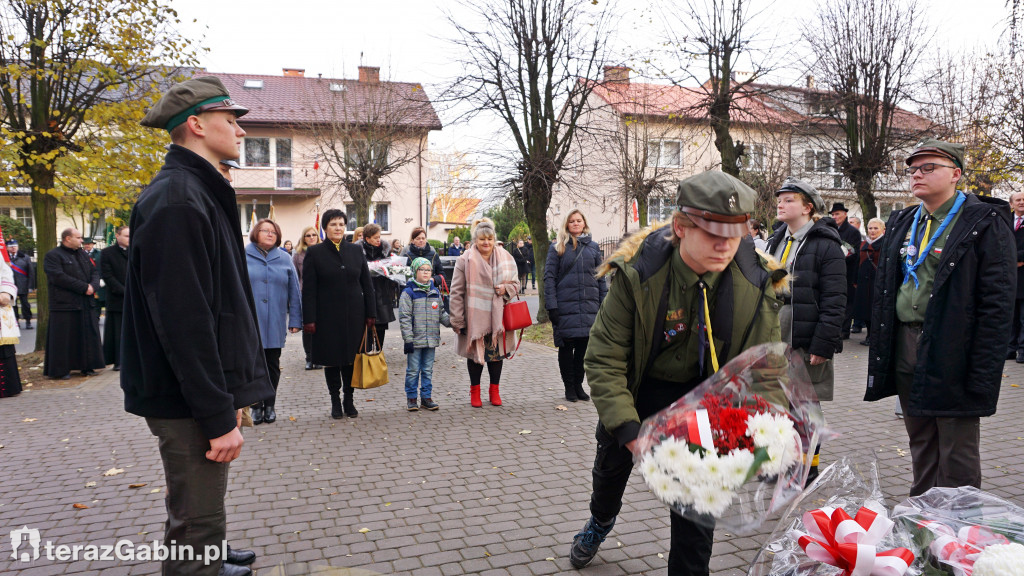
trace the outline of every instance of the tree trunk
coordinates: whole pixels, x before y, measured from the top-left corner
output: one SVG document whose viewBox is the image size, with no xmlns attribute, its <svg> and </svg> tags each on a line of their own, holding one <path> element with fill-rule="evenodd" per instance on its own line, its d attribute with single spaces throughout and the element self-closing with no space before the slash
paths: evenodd
<svg viewBox="0 0 1024 576">
<path fill-rule="evenodd" d="M 48 286 L 45 272 L 42 265 L 45 255 L 57 245 L 57 236 L 56 232 L 58 199 L 54 196 L 39 191 L 53 189 L 54 171 L 38 163 L 29 169 L 32 185 L 31 200 L 37 241 L 36 248 L 37 321 L 35 351 L 44 351 L 47 339 L 49 314 L 48 301 Z"/>
<path fill-rule="evenodd" d="M 360 190 L 351 188 L 350 193 L 354 204 L 356 215 L 356 227 L 363 227 L 372 222 L 370 216 L 371 212 L 373 191 Z"/>
<path fill-rule="evenodd" d="M 552 192 L 552 186 L 540 178 L 536 178 L 524 183 L 524 210 L 527 222 L 531 235 L 534 240 L 533 245 L 536 279 L 538 288 L 538 297 L 539 303 L 537 315 L 537 322 L 542 323 L 548 321 L 544 297 L 544 273 L 548 251 L 550 244 L 547 226 L 547 212 Z"/>
<path fill-rule="evenodd" d="M 637 199 L 639 222 L 640 229 L 647 227 L 649 225 L 648 218 L 649 200 L 649 196 L 644 196 Z"/>
<path fill-rule="evenodd" d="M 872 187 L 873 182 L 873 178 L 857 177 L 854 181 L 854 186 L 862 211 L 863 220 L 865 223 L 871 218 L 875 217 L 877 213 L 877 206 Z"/>
</svg>

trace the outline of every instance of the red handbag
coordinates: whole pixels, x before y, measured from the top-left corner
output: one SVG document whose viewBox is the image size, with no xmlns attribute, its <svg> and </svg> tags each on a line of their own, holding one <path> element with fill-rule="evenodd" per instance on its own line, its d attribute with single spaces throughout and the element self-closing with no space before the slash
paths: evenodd
<svg viewBox="0 0 1024 576">
<path fill-rule="evenodd" d="M 505 332 L 503 335 L 503 344 L 505 351 L 504 357 L 511 360 L 517 352 L 522 341 L 523 334 L 526 328 L 532 325 L 532 321 L 527 302 L 522 300 L 506 302 L 503 311 L 503 325 Z M 505 339 L 509 331 L 514 333 L 515 330 L 520 330 L 518 341 L 515 348 L 511 354 L 507 352 L 507 343 Z"/>
</svg>

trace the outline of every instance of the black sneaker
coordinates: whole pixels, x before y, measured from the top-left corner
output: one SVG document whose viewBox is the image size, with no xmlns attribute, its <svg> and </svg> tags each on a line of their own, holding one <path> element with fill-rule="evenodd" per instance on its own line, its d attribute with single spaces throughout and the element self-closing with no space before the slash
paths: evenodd
<svg viewBox="0 0 1024 576">
<path fill-rule="evenodd" d="M 418 411 L 419 407 L 416 398 L 407 398 L 407 411 L 413 412 L 414 411 Z"/>
<path fill-rule="evenodd" d="M 574 537 L 570 553 L 570 561 L 573 567 L 579 569 L 585 567 L 592 561 L 601 545 L 614 525 L 615 518 L 606 526 L 599 524 L 594 517 L 590 517 L 583 529 Z"/>
<path fill-rule="evenodd" d="M 439 405 L 430 398 L 423 398 L 421 401 L 421 407 L 427 410 L 434 411 L 439 410 Z"/>
</svg>

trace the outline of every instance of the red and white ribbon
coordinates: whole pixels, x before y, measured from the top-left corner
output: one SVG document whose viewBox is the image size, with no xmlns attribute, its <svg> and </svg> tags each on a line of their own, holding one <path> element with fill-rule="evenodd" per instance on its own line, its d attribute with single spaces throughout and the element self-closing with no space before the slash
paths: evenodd
<svg viewBox="0 0 1024 576">
<path fill-rule="evenodd" d="M 881 551 L 876 547 L 892 529 L 894 523 L 883 513 L 878 513 L 863 507 L 858 510 L 855 518 L 851 518 L 843 509 L 823 508 L 806 512 L 803 516 L 803 522 L 808 533 L 794 531 L 798 538 L 798 542 L 809 558 L 832 565 L 844 570 L 844 576 L 902 576 L 913 562 L 915 557 L 911 551 L 905 548 Z"/>
<path fill-rule="evenodd" d="M 936 536 L 929 546 L 930 551 L 939 561 L 952 567 L 957 576 L 972 576 L 973 566 L 984 548 L 996 544 L 1007 544 L 1011 542 L 1004 536 L 994 532 L 989 528 L 975 525 L 965 526 L 955 533 L 950 527 L 935 521 L 925 521 L 918 524 L 933 532 Z"/>
<path fill-rule="evenodd" d="M 709 415 L 706 409 L 700 409 L 686 416 L 688 441 L 692 444 L 698 444 L 709 451 L 714 452 L 715 449 Z"/>
</svg>

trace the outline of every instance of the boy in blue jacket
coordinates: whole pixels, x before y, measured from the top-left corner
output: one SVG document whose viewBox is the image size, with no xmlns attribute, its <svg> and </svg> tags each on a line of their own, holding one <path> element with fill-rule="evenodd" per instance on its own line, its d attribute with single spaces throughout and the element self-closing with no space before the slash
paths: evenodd
<svg viewBox="0 0 1024 576">
<path fill-rule="evenodd" d="M 408 411 L 417 411 L 417 388 L 419 388 L 420 405 L 425 409 L 435 411 L 439 409 L 439 405 L 432 400 L 432 373 L 436 349 L 440 344 L 440 325 L 451 327 L 449 316 L 444 307 L 441 294 L 431 280 L 433 272 L 431 262 L 424 258 L 415 258 L 411 265 L 414 275 L 400 296 L 399 309 L 399 320 L 407 361 L 405 384 Z"/>
</svg>

